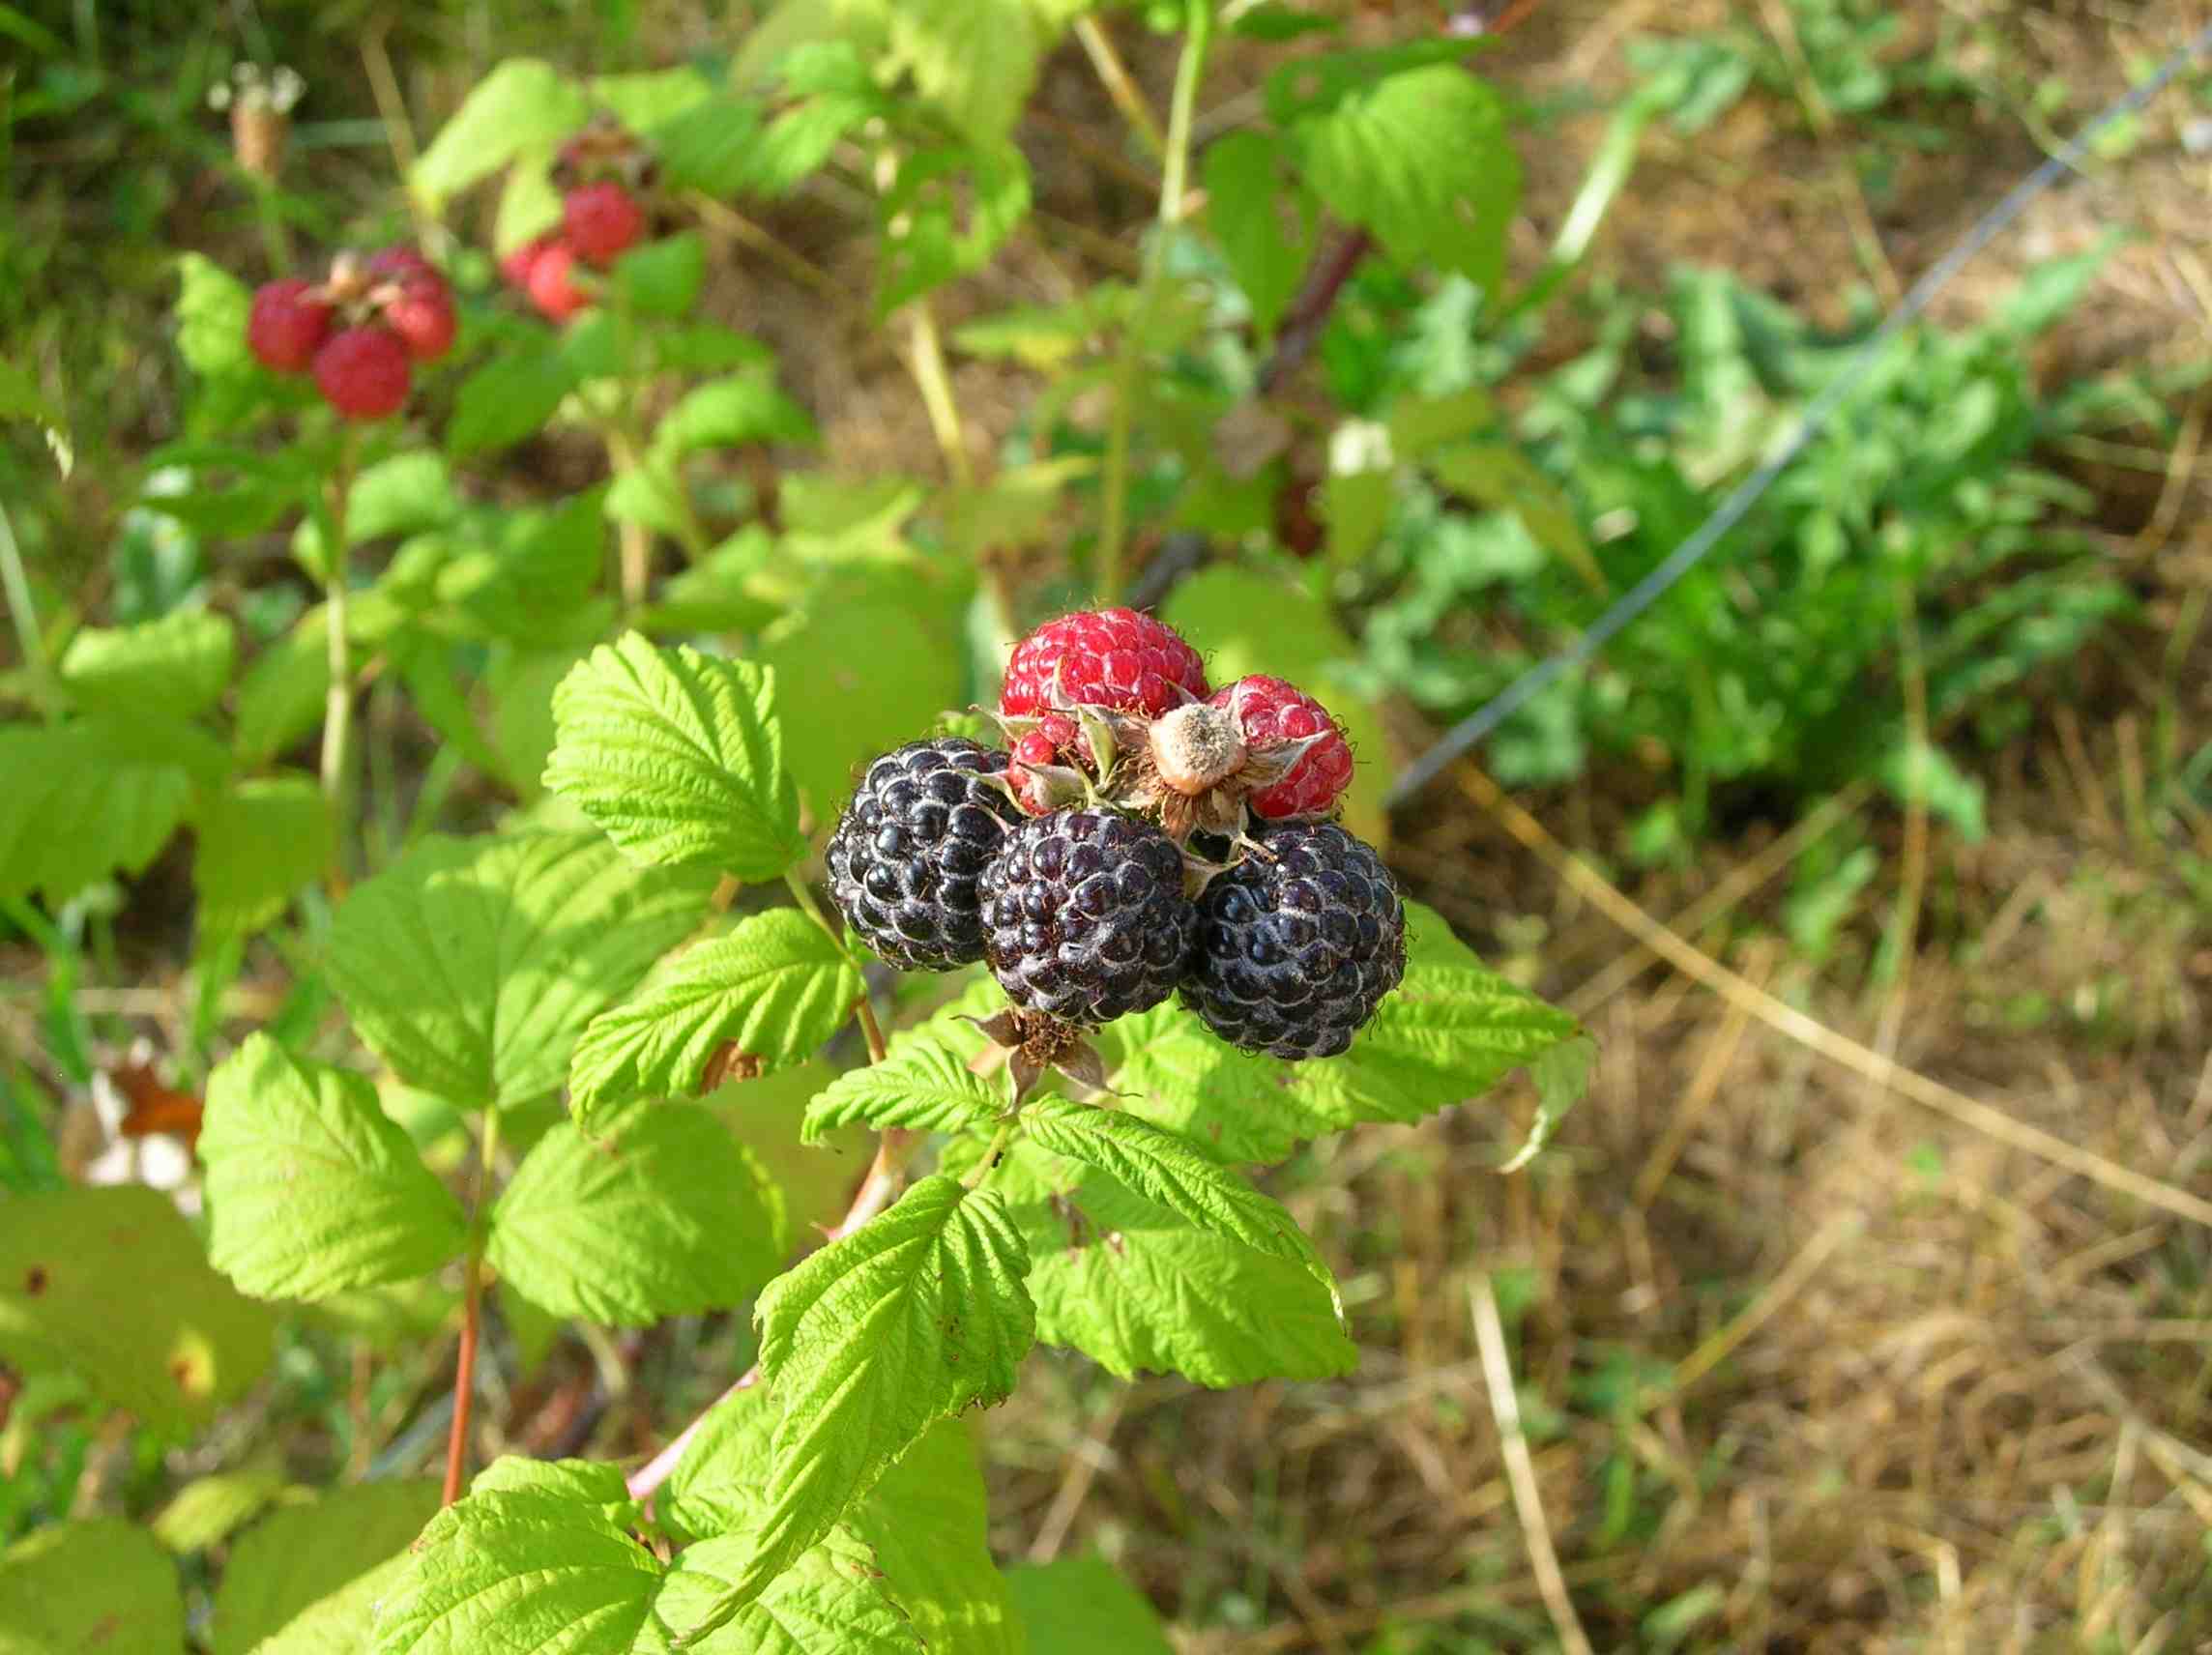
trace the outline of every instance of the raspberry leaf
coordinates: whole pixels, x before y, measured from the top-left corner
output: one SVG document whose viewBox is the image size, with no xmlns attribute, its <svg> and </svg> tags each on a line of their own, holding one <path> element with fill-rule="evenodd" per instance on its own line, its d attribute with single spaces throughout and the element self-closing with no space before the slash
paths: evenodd
<svg viewBox="0 0 2212 1655">
<path fill-rule="evenodd" d="M 1277 322 L 1302 281 L 1316 227 L 1310 206 L 1300 210 L 1297 236 L 1284 235 L 1278 170 L 1283 147 L 1259 131 L 1246 130 L 1226 134 L 1206 147 L 1203 163 L 1208 223 L 1251 308 L 1255 330 L 1263 340 L 1272 336 Z"/>
<path fill-rule="evenodd" d="M 231 1549 L 215 1602 L 212 1635 L 212 1655 L 326 1655 L 362 1646 L 357 1633 L 369 1622 L 377 1588 L 396 1577 L 406 1550 L 439 1507 L 439 1485 L 430 1479 L 374 1481 L 337 1490 L 310 1503 L 283 1506 L 249 1529 Z M 356 1634 L 353 1643 L 338 1642 L 335 1635 L 342 1628 Z"/>
<path fill-rule="evenodd" d="M 654 453 L 666 463 L 699 450 L 766 442 L 813 444 L 819 436 L 809 416 L 777 388 L 772 367 L 754 364 L 738 373 L 703 384 L 690 391 L 664 416 L 655 429 Z"/>
<path fill-rule="evenodd" d="M 852 1509 L 846 1523 L 872 1549 L 886 1587 L 931 1649 L 956 1650 L 961 1655 L 1020 1655 L 1005 1585 L 990 1555 L 985 1490 L 970 1428 L 960 1420 L 937 1421 Z M 773 1463 L 773 1437 L 780 1415 L 774 1401 L 755 1386 L 716 1404 L 655 1502 L 656 1517 L 681 1539 L 731 1532 L 757 1521 Z"/>
<path fill-rule="evenodd" d="M 1036 1306 L 1037 1338 L 1081 1350 L 1122 1379 L 1144 1372 L 1177 1372 L 1202 1384 L 1222 1389 L 1271 1378 L 1318 1379 L 1352 1372 L 1359 1354 L 1343 1330 L 1333 1294 L 1305 1265 L 1200 1227 L 1138 1194 L 1108 1175 L 1018 1140 L 994 1175 L 1033 1253 L 1028 1287 Z"/>
<path fill-rule="evenodd" d="M 1208 1157 L 1170 1131 L 1119 1112 L 1048 1094 L 1027 1104 L 1020 1118 L 1022 1132 L 1040 1148 L 1101 1172 L 1147 1201 L 1213 1234 L 1303 1266 L 1338 1299 L 1332 1274 L 1289 1212 L 1232 1171 Z"/>
<path fill-rule="evenodd" d="M 637 246 L 623 253 L 612 268 L 611 282 L 617 293 L 616 306 L 638 316 L 670 318 L 684 315 L 696 301 L 704 279 L 707 259 L 704 242 L 695 230 Z"/>
<path fill-rule="evenodd" d="M 1329 1118 L 1304 1110 L 1297 1094 L 1289 1088 L 1290 1068 L 1275 1060 L 1238 1051 L 1212 1034 L 1193 1013 L 1171 1001 L 1106 1025 L 1093 1036 L 1122 1111 L 1163 1126 L 1223 1163 L 1273 1163 L 1285 1159 L 1299 1141 L 1317 1138 L 1336 1128 Z"/>
<path fill-rule="evenodd" d="M 73 699 L 82 710 L 133 717 L 157 708 L 168 717 L 189 718 L 211 707 L 230 682 L 235 652 L 232 628 L 225 619 L 203 610 L 182 610 L 154 621 L 116 628 L 86 627 L 75 634 L 61 663 L 61 676 Z"/>
<path fill-rule="evenodd" d="M 100 717 L 50 728 L 22 727 L 0 730 L 0 898 L 41 890 L 54 907 L 116 870 L 134 874 L 152 861 L 185 816 L 192 796 L 192 774 L 175 759 L 182 745 L 208 740 L 190 727 L 146 718 L 135 724 Z"/>
<path fill-rule="evenodd" d="M 315 881 L 329 864 L 335 838 L 335 818 L 329 800 L 311 776 L 281 775 L 238 782 L 230 791 L 203 802 L 196 826 L 193 876 L 201 933 L 207 936 L 244 936 L 275 918 L 296 891 Z"/>
<path fill-rule="evenodd" d="M 100 1400 L 129 1410 L 159 1431 L 201 1424 L 247 1390 L 270 1364 L 275 1325 L 269 1309 L 244 1296 L 208 1264 L 198 1236 L 165 1193 L 135 1184 L 110 1187 L 77 1187 L 9 1197 L 0 1228 L 0 1357 L 49 1369 L 58 1360 L 84 1379 Z"/>
<path fill-rule="evenodd" d="M 567 1121 L 552 1128 L 527 1154 L 493 1209 L 487 1260 L 505 1282 L 552 1314 L 621 1325 L 645 1325 L 664 1316 L 729 1307 L 747 1297 L 774 1273 L 785 1248 L 782 1204 L 757 1164 L 709 1111 L 695 1104 L 636 1102 L 609 1114 L 593 1132 Z"/>
<path fill-rule="evenodd" d="M 552 144 L 586 124 L 591 102 L 583 88 L 568 81 L 552 65 L 537 59 L 518 58 L 501 62 L 478 83 L 414 164 L 408 183 L 429 216 L 436 217 L 447 200 L 528 150 Z"/>
<path fill-rule="evenodd" d="M 768 1509 L 725 1591 L 685 1637 L 687 1645 L 727 1621 L 817 1543 L 935 1421 L 977 1403 L 992 1406 L 1011 1393 L 1020 1360 L 1033 1341 L 1035 1309 L 1023 1286 L 1031 1256 L 999 1197 L 939 1174 L 914 1184 L 894 1206 L 843 1240 L 823 1249 L 770 1286 L 756 1305 L 764 1380 L 780 1411 L 766 1494 Z"/>
<path fill-rule="evenodd" d="M 509 1106 L 544 1096 L 563 1085 L 573 1044 L 594 1017 L 634 986 L 653 963 L 697 924 L 711 882 L 704 874 L 634 867 L 596 834 L 536 832 L 469 841 L 431 835 L 349 895 L 333 929 L 326 969 L 360 1035 L 401 1078 L 465 1107 Z"/>
<path fill-rule="evenodd" d="M 1502 273 L 1506 237 L 1522 190 L 1520 160 L 1509 140 L 1503 102 L 1494 90 L 1452 64 L 1435 64 L 1382 78 L 1291 126 L 1293 141 L 1305 180 L 1332 212 L 1372 231 L 1392 259 L 1406 268 L 1455 271 L 1495 292 Z"/>
<path fill-rule="evenodd" d="M 1297 1064 L 1290 1088 L 1303 1108 L 1340 1129 L 1363 1121 L 1412 1122 L 1480 1094 L 1516 1068 L 1534 1063 L 1582 1032 L 1576 1019 L 1485 969 L 1434 911 L 1408 903 L 1409 955 L 1406 975 L 1343 1055 Z"/>
<path fill-rule="evenodd" d="M 687 648 L 657 650 L 636 632 L 597 650 L 566 677 L 553 696 L 556 743 L 545 769 L 545 786 L 574 801 L 633 861 L 709 867 L 743 880 L 762 881 L 782 875 L 804 853 L 797 790 L 785 769 L 773 671 L 750 662 L 715 660 Z"/>
<path fill-rule="evenodd" d="M 0 1555 L 0 1649 L 31 1655 L 101 1649 L 169 1650 L 184 1646 L 185 1613 L 171 1559 L 148 1531 L 118 1517 L 61 1524 L 35 1531 Z"/>
<path fill-rule="evenodd" d="M 847 1019 L 864 988 L 859 974 L 823 928 L 795 909 L 783 908 L 749 916 L 726 937 L 698 944 L 672 958 L 626 1002 L 597 1016 L 578 1042 L 568 1068 L 571 1108 L 587 1126 L 603 1108 L 644 1095 L 685 1095 L 698 1092 L 710 1060 L 727 1043 L 771 1070 L 800 1061 L 822 1045 Z"/>
<path fill-rule="evenodd" d="M 808 1142 L 817 1143 L 838 1128 L 856 1123 L 951 1133 L 987 1133 L 1004 1109 L 1004 1095 L 972 1070 L 954 1051 L 932 1039 L 910 1036 L 897 1043 L 885 1061 L 844 1073 L 808 1105 L 802 1132 Z"/>
<path fill-rule="evenodd" d="M 210 1262 L 242 1289 L 257 1296 L 319 1299 L 341 1291 L 402 1281 L 435 1270 L 459 1250 L 467 1228 L 458 1203 L 423 1164 L 405 1131 L 384 1112 L 373 1085 L 360 1073 L 295 1059 L 267 1035 L 256 1033 L 209 1078 L 205 1120 L 199 1144 L 212 1217 Z"/>
<path fill-rule="evenodd" d="M 1102 1557 L 1071 1554 L 1046 1564 L 1017 1567 L 1007 1572 L 1006 1583 L 1031 1649 L 1061 1655 L 1174 1655 L 1154 1609 Z"/>
</svg>

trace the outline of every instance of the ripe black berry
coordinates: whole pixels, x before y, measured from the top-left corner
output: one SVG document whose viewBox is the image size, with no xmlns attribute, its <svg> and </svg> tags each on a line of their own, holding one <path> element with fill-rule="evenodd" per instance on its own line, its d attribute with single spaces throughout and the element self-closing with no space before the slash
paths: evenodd
<svg viewBox="0 0 2212 1655">
<path fill-rule="evenodd" d="M 1217 1035 L 1239 1047 L 1292 1060 L 1341 1054 L 1404 973 L 1404 907 L 1394 882 L 1372 849 L 1334 824 L 1285 824 L 1260 832 L 1262 850 L 1212 880 L 1198 904 L 1202 927 L 1182 997 Z"/>
<path fill-rule="evenodd" d="M 1012 831 L 982 878 L 986 960 L 1015 1006 L 1071 1023 L 1092 1025 L 1156 1004 L 1172 992 L 1185 971 L 1197 928 L 1196 911 L 1184 895 L 1180 852 L 1157 826 L 1109 811 L 1084 807 L 1031 819 Z"/>
<path fill-rule="evenodd" d="M 963 739 L 946 738 L 910 743 L 875 760 L 849 802 L 827 851 L 827 863 L 833 901 L 862 940 L 884 959 L 904 969 L 949 970 L 983 958 L 984 934 L 977 889 L 977 878 L 1001 848 L 1008 824 L 1021 818 L 1004 791 L 987 778 L 1004 774 L 1008 755 Z"/>
</svg>

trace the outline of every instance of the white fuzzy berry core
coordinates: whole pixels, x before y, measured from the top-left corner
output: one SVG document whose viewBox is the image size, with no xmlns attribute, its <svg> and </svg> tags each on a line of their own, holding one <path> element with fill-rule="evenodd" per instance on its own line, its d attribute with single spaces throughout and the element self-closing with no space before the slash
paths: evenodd
<svg viewBox="0 0 2212 1655">
<path fill-rule="evenodd" d="M 1199 702 L 1174 709 L 1153 722 L 1149 735 L 1152 762 L 1162 784 L 1175 792 L 1195 798 L 1241 768 L 1247 754 L 1237 719 L 1229 711 Z"/>
</svg>

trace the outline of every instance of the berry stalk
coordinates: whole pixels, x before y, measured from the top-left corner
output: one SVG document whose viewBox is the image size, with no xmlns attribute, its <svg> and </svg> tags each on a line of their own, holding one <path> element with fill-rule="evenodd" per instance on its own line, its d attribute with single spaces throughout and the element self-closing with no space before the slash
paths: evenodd
<svg viewBox="0 0 2212 1655">
<path fill-rule="evenodd" d="M 500 1128 L 499 1112 L 487 1110 L 475 1190 L 471 1225 L 464 1264 L 465 1275 L 463 1320 L 455 1370 L 452 1417 L 441 1502 L 449 1506 L 458 1499 L 467 1476 L 468 1444 L 474 1396 L 474 1375 L 480 1337 L 484 1250 L 488 1240 L 488 1220 Z"/>
</svg>

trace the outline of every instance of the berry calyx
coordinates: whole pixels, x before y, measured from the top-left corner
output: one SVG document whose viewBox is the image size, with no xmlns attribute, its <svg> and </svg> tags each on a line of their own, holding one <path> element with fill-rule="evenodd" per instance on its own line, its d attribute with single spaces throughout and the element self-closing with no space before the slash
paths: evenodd
<svg viewBox="0 0 2212 1655">
<path fill-rule="evenodd" d="M 643 237 L 647 223 L 645 212 L 628 190 L 613 181 L 583 185 L 569 191 L 564 199 L 563 231 L 566 243 L 574 254 L 595 267 L 605 268 Z"/>
<path fill-rule="evenodd" d="M 977 880 L 1019 817 L 996 779 L 1006 767 L 1006 755 L 963 739 L 914 741 L 873 761 L 849 802 L 827 850 L 831 898 L 857 933 L 882 959 L 906 969 L 949 970 L 983 959 L 985 945 Z"/>
<path fill-rule="evenodd" d="M 1294 1060 L 1341 1054 L 1404 974 L 1406 914 L 1394 881 L 1371 848 L 1333 823 L 1286 823 L 1263 828 L 1253 853 L 1210 881 L 1197 905 L 1201 927 L 1181 997 L 1216 1035 L 1243 1049 Z"/>
<path fill-rule="evenodd" d="M 1159 1003 L 1173 992 L 1184 973 L 1196 934 L 1198 913 L 1184 895 L 1182 853 L 1158 826 L 1104 809 L 1080 808 L 1030 819 L 1012 830 L 981 878 L 984 958 L 1017 1010 L 1081 1026 L 1091 1026 Z"/>
<path fill-rule="evenodd" d="M 526 284 L 530 300 L 544 316 L 556 322 L 565 321 L 593 303 L 593 296 L 573 280 L 575 255 L 567 246 L 556 242 L 543 246 L 530 264 Z"/>
<path fill-rule="evenodd" d="M 1208 694 L 1202 658 L 1172 627 L 1126 607 L 1070 614 L 1035 629 L 1016 646 L 1008 662 L 1000 700 L 1000 711 L 1014 716 L 1085 705 L 1157 717 L 1176 707 Z"/>
<path fill-rule="evenodd" d="M 410 387 L 411 371 L 406 349 L 397 335 L 384 326 L 363 325 L 344 329 L 331 337 L 315 354 L 312 364 L 315 381 L 324 397 L 345 418 L 356 421 L 371 421 L 395 413 L 404 403 Z"/>
<path fill-rule="evenodd" d="M 1269 760 L 1288 766 L 1270 779 L 1258 772 L 1247 804 L 1254 816 L 1269 820 L 1321 815 L 1331 809 L 1352 779 L 1354 762 L 1340 727 L 1321 704 L 1286 681 L 1263 675 L 1250 675 L 1212 695 L 1211 706 L 1230 711 L 1257 768 Z"/>
<path fill-rule="evenodd" d="M 267 367 L 281 373 L 300 373 L 308 369 L 331 328 L 331 307 L 310 296 L 314 284 L 296 276 L 264 284 L 253 295 L 246 332 L 250 353 Z"/>
</svg>

